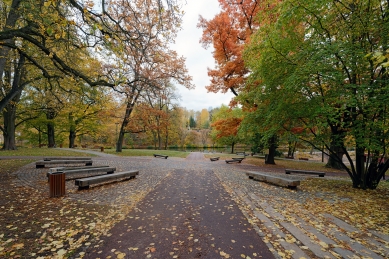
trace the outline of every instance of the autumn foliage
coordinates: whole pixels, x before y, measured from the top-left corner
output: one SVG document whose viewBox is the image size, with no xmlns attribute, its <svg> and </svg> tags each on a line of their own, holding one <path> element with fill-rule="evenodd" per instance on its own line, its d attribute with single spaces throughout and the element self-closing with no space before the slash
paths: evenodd
<svg viewBox="0 0 389 259">
<path fill-rule="evenodd" d="M 227 118 L 218 120 L 214 123 L 211 125 L 218 131 L 217 135 L 217 139 L 219 139 L 223 137 L 235 136 L 237 135 L 239 126 L 243 118 L 239 118 L 233 117 L 231 118 Z"/>
<path fill-rule="evenodd" d="M 249 71 L 245 65 L 242 56 L 245 44 L 250 41 L 250 37 L 258 28 L 260 24 L 259 19 L 256 18 L 260 12 L 270 8 L 274 3 L 270 5 L 266 3 L 254 0 L 249 1 L 233 0 L 219 0 L 222 11 L 211 20 L 207 20 L 200 16 L 198 26 L 204 31 L 200 41 L 206 49 L 212 44 L 214 50 L 213 54 L 216 64 L 216 69 L 208 69 L 208 74 L 211 78 L 211 84 L 206 87 L 209 92 L 220 92 L 224 93 L 230 90 L 237 96 L 239 90 L 243 88 L 246 79 L 248 75 Z"/>
</svg>

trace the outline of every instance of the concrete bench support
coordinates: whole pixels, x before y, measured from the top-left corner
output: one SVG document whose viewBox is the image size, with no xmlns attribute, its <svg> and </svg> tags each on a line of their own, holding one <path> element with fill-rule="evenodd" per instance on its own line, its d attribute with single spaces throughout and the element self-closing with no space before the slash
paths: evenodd
<svg viewBox="0 0 389 259">
<path fill-rule="evenodd" d="M 262 181 L 264 182 L 273 184 L 279 186 L 291 188 L 293 189 L 300 185 L 300 181 L 296 180 L 289 179 L 275 176 L 265 174 L 257 172 L 255 172 L 249 171 L 251 172 L 246 172 L 246 175 L 248 175 L 249 179 L 253 179 L 258 181 Z"/>
<path fill-rule="evenodd" d="M 323 177 L 325 176 L 325 172 L 311 171 L 301 170 L 289 169 L 285 169 L 285 173 L 288 174 L 294 173 L 301 174 L 305 174 L 318 175 L 319 177 Z"/>
<path fill-rule="evenodd" d="M 95 184 L 111 181 L 118 180 L 132 179 L 136 177 L 139 173 L 140 172 L 135 170 L 133 171 L 119 172 L 111 174 L 108 174 L 90 177 L 75 180 L 75 185 L 79 187 L 79 189 L 85 189 L 89 188 L 90 185 Z"/>
</svg>

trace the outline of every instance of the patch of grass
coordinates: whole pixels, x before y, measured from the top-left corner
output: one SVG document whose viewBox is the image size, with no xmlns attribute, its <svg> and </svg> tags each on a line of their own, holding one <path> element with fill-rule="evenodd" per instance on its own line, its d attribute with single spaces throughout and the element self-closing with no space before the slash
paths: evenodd
<svg viewBox="0 0 389 259">
<path fill-rule="evenodd" d="M 9 160 L 1 160 L 0 167 L 0 174 L 2 174 L 11 173 L 16 171 L 23 166 L 33 162 L 33 160 L 23 159 L 11 159 Z"/>
<path fill-rule="evenodd" d="M 65 150 L 49 148 L 20 148 L 16 150 L 0 150 L 0 156 L 88 156 L 88 157 L 93 156 L 95 155 L 87 154 L 88 153 L 74 152 L 69 150 Z"/>
<path fill-rule="evenodd" d="M 177 151 L 167 150 L 157 150 L 137 149 L 123 149 L 122 152 L 116 152 L 115 149 L 105 149 L 104 152 L 121 156 L 153 156 L 153 154 L 157 154 L 166 155 L 170 157 L 179 157 L 183 158 L 187 157 L 190 153 L 190 152 Z"/>
</svg>

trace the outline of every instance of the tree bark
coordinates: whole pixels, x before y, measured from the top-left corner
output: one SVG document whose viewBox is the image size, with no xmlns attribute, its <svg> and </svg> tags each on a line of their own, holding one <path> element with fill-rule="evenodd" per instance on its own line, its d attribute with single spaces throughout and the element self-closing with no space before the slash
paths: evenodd
<svg viewBox="0 0 389 259">
<path fill-rule="evenodd" d="M 342 161 L 344 154 L 343 137 L 341 132 L 337 131 L 336 126 L 332 126 L 334 127 L 331 127 L 331 135 L 330 152 L 328 161 L 326 165 L 326 167 L 330 168 L 339 169 L 343 169 Z"/>
<path fill-rule="evenodd" d="M 74 120 L 72 113 L 69 113 L 69 118 L 68 116 L 70 126 L 69 131 L 69 148 L 74 148 L 76 136 L 76 128 Z"/>
<path fill-rule="evenodd" d="M 49 107 L 46 113 L 46 117 L 49 121 L 47 124 L 47 128 L 48 146 L 50 148 L 54 148 L 55 146 L 55 129 L 53 120 L 55 117 L 55 113 L 54 109 L 50 108 Z"/>
<path fill-rule="evenodd" d="M 4 128 L 3 133 L 4 141 L 3 150 L 15 150 L 17 149 L 16 145 L 15 132 L 16 126 L 15 128 L 16 112 L 16 105 L 14 105 L 11 101 L 6 107 L 3 111 Z"/>
<path fill-rule="evenodd" d="M 276 143 L 276 137 L 274 134 L 269 140 L 268 145 L 269 143 L 269 154 L 267 155 L 267 159 L 265 159 L 265 164 L 275 164 L 275 159 L 274 161 L 277 146 Z"/>
</svg>

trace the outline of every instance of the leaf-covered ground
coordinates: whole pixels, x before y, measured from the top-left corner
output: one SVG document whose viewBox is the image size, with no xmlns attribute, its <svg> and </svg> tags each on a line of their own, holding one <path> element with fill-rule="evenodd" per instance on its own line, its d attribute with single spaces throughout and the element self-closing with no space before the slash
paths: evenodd
<svg viewBox="0 0 389 259">
<path fill-rule="evenodd" d="M 33 161 L 12 159 L 12 160 L 0 160 L 0 258 L 55 258 L 72 257 L 77 258 L 83 256 L 82 247 L 90 245 L 100 236 L 109 235 L 109 230 L 129 212 L 151 190 L 146 188 L 142 191 L 128 196 L 124 187 L 116 188 L 119 184 L 102 189 L 103 191 L 111 189 L 121 193 L 124 198 L 132 203 L 116 205 L 100 203 L 99 204 L 81 199 L 57 198 L 49 198 L 47 194 L 37 189 L 22 186 L 17 184 L 15 172 L 21 167 Z M 261 192 L 264 196 L 268 190 L 270 197 L 277 203 L 285 215 L 297 213 L 300 206 L 315 215 L 329 213 L 362 230 L 375 230 L 389 234 L 389 202 L 389 182 L 381 182 L 377 190 L 361 190 L 352 188 L 351 183 L 345 174 L 333 171 L 340 176 L 332 180 L 315 178 L 302 181 L 298 192 L 287 190 L 277 197 L 273 194 L 279 190 L 268 185 L 250 182 L 239 173 L 230 173 L 235 170 L 232 165 L 228 171 L 217 172 L 226 189 L 240 186 L 245 181 L 253 185 L 256 191 Z M 267 172 L 283 170 L 283 165 L 271 166 L 262 164 L 258 162 L 259 168 Z M 166 160 L 153 159 L 156 168 L 165 162 L 170 165 L 174 160 Z M 158 183 L 158 179 L 152 179 L 154 185 Z M 242 167 L 250 160 L 246 159 Z M 316 224 L 320 225 L 320 216 Z M 303 167 L 308 163 L 301 162 Z M 212 166 L 219 167 L 214 162 Z M 296 166 L 300 162 L 293 162 Z M 242 180 L 237 182 L 237 177 Z M 218 161 L 224 165 L 223 161 Z M 181 166 L 185 166 L 184 162 Z"/>
</svg>

